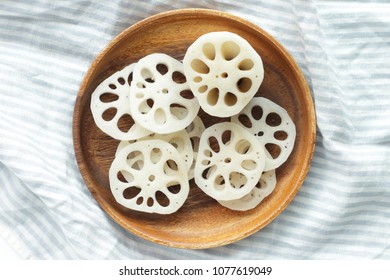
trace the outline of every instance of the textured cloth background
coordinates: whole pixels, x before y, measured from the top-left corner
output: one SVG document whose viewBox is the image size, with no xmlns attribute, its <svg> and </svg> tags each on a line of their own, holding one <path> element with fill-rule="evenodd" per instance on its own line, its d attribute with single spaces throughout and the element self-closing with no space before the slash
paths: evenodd
<svg viewBox="0 0 390 280">
<path fill-rule="evenodd" d="M 153 1 L 30 1 L 0 1 L 0 235 L 25 259 L 222 259 L 229 258 L 262 259 L 390 259 L 390 4 L 358 1 L 225 1 L 221 0 Z M 91 62 L 110 40 L 132 24 L 148 16 L 168 10 L 192 7 L 218 9 L 240 16 L 260 26 L 282 43 L 298 62 L 312 91 L 317 117 L 317 146 L 310 171 L 298 194 L 285 211 L 267 227 L 242 241 L 223 247 L 205 250 L 188 250 L 167 248 L 141 239 L 125 231 L 103 212 L 91 195 L 81 178 L 74 154 L 72 139 L 72 115 L 78 88 Z"/>
</svg>

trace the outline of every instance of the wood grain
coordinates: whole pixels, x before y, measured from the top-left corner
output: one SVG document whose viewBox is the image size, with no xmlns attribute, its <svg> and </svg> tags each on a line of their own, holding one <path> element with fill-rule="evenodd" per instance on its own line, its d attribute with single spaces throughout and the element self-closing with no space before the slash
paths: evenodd
<svg viewBox="0 0 390 280">
<path fill-rule="evenodd" d="M 139 22 L 124 31 L 110 42 L 92 63 L 80 87 L 74 110 L 73 129 L 74 146 L 77 160 L 82 176 L 87 186 L 101 207 L 118 223 L 130 232 L 148 240 L 161 244 L 176 247 L 198 249 L 220 246 L 234 242 L 246 237 L 264 227 L 277 217 L 289 204 L 299 189 L 308 171 L 314 149 L 316 132 L 314 106 L 308 86 L 296 62 L 280 44 L 262 29 L 240 18 L 220 11 L 197 9 L 187 9 L 168 12 L 156 15 Z M 145 55 L 156 52 L 165 53 L 181 60 L 190 44 L 201 35 L 213 31 L 228 31 L 236 33 L 246 39 L 262 57 L 265 70 L 265 79 L 256 95 L 268 98 L 286 109 L 296 126 L 297 136 L 294 149 L 287 162 L 277 169 L 277 185 L 274 192 L 255 209 L 243 212 L 233 211 L 223 207 L 206 195 L 191 181 L 190 194 L 186 202 L 178 212 L 170 215 L 148 214 L 130 210 L 119 205 L 111 194 L 108 181 L 108 171 L 119 142 L 101 132 L 94 123 L 90 109 L 90 97 L 97 85 L 110 75 L 131 63 L 136 62 Z M 201 110 L 200 115 L 207 126 L 223 120 L 211 117 Z"/>
</svg>

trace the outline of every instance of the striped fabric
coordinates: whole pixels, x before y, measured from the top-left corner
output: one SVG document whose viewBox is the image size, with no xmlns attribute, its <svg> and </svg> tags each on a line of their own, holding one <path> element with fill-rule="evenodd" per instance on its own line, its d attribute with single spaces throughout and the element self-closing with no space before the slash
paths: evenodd
<svg viewBox="0 0 390 280">
<path fill-rule="evenodd" d="M 390 4 L 358 1 L 262 1 L 258 0 L 148 1 L 135 0 L 131 1 L 32 1 L 12 0 L 0 2 L 0 235 L 25 259 L 311 259 L 390 259 Z M 78 88 L 92 60 L 108 41 L 132 24 L 150 15 L 169 10 L 190 7 L 218 9 L 243 17 L 265 29 L 284 45 L 297 61 L 303 71 L 312 92 L 317 114 L 317 146 L 310 171 L 300 191 L 285 211 L 266 228 L 243 240 L 227 246 L 205 250 L 187 250 L 164 247 L 139 238 L 125 231 L 103 212 L 91 195 L 81 178 L 74 154 L 72 139 L 72 115 Z"/>
</svg>

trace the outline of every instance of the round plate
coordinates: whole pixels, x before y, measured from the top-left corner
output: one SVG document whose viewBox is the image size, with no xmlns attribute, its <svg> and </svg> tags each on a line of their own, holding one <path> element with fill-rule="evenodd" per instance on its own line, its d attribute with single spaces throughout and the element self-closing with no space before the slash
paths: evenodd
<svg viewBox="0 0 390 280">
<path fill-rule="evenodd" d="M 224 12 L 199 9 L 173 10 L 152 16 L 133 25 L 114 38 L 95 59 L 82 82 L 75 105 L 73 124 L 73 137 L 76 156 L 80 171 L 87 186 L 101 207 L 120 225 L 134 234 L 151 241 L 168 246 L 197 249 L 215 247 L 235 242 L 252 234 L 267 225 L 285 209 L 299 189 L 308 171 L 315 145 L 315 116 L 313 103 L 308 86 L 296 62 L 280 44 L 261 28 L 240 18 Z M 165 53 L 182 61 L 187 48 L 201 35 L 212 31 L 229 31 L 237 34 L 246 39 L 262 57 L 265 71 L 264 81 L 256 94 L 270 99 L 286 109 L 296 126 L 297 134 L 294 149 L 288 160 L 276 171 L 278 181 L 274 192 L 253 210 L 242 212 L 229 210 L 203 193 L 191 180 L 190 194 L 184 205 L 175 214 L 165 215 L 143 213 L 127 209 L 118 204 L 111 193 L 109 185 L 108 172 L 119 142 L 100 131 L 94 122 L 90 109 L 90 101 L 92 92 L 103 80 L 115 72 L 151 53 Z M 200 113 L 201 117 L 207 126 L 223 120 Z"/>
</svg>

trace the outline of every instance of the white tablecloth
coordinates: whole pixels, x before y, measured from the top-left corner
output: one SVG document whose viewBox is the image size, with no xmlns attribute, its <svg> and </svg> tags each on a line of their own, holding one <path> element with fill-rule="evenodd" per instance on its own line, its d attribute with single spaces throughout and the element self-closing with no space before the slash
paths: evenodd
<svg viewBox="0 0 390 280">
<path fill-rule="evenodd" d="M 390 4 L 359 1 L 222 1 L 161 1 L 29 1 L 0 1 L 0 234 L 21 257 L 27 259 L 215 259 L 236 258 L 259 259 L 390 259 L 390 22 Z M 130 25 L 150 15 L 169 10 L 190 7 L 218 9 L 240 16 L 260 26 L 282 43 L 298 62 L 312 91 L 317 117 L 317 146 L 310 171 L 302 187 L 293 201 L 281 215 L 264 229 L 241 241 L 227 246 L 205 250 L 186 250 L 169 248 L 143 240 L 125 231 L 108 217 L 95 201 L 82 180 L 75 158 L 72 139 L 72 115 L 78 88 L 91 62 L 106 43 Z"/>
</svg>

